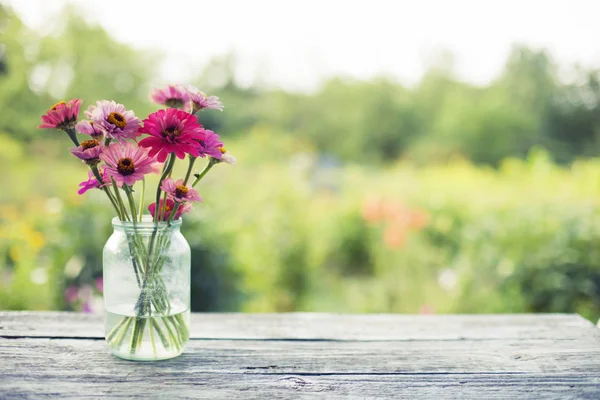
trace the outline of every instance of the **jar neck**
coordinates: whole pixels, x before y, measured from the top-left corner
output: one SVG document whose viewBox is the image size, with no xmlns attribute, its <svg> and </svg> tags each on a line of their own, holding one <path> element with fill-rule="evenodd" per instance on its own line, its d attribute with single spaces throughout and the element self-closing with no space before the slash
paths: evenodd
<svg viewBox="0 0 600 400">
<path fill-rule="evenodd" d="M 168 222 L 153 222 L 151 215 L 144 215 L 141 222 L 122 221 L 115 217 L 112 221 L 113 228 L 115 232 L 137 233 L 144 235 L 151 235 L 156 232 L 167 233 L 178 232 L 182 223 L 181 217 L 180 219 Z"/>
</svg>

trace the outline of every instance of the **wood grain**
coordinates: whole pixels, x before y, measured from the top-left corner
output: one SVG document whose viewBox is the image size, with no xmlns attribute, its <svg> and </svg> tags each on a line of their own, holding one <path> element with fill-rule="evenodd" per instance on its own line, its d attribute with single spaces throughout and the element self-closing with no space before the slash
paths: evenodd
<svg viewBox="0 0 600 400">
<path fill-rule="evenodd" d="M 102 337 L 102 318 L 87 315 L 63 313 L 18 313 L 2 312 L 0 318 L 0 399 L 25 398 L 74 398 L 208 399 L 333 398 L 521 398 L 549 399 L 558 398 L 600 398 L 600 330 L 576 315 L 413 316 L 375 315 L 291 314 L 195 314 L 192 319 L 194 337 L 181 357 L 163 362 L 139 363 L 120 360 L 109 354 Z"/>
<path fill-rule="evenodd" d="M 371 314 L 363 315 L 312 313 L 262 314 L 225 313 L 195 313 L 191 319 L 191 339 L 277 339 L 304 340 L 483 340 L 522 338 L 578 338 L 585 334 L 600 337 L 600 331 L 584 318 L 574 314 L 466 315 L 411 315 Z M 56 337 L 75 338 L 79 337 L 104 339 L 103 319 L 101 315 L 60 312 L 0 312 L 0 337 Z"/>
</svg>

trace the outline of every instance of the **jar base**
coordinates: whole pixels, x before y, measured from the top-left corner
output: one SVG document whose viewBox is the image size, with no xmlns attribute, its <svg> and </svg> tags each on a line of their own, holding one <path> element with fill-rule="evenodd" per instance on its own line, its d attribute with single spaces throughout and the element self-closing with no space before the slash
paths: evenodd
<svg viewBox="0 0 600 400">
<path fill-rule="evenodd" d="M 189 337 L 189 326 L 190 312 L 188 308 L 178 307 L 172 310 L 171 314 L 161 316 L 156 314 L 137 316 L 126 313 L 120 310 L 105 310 L 106 341 L 113 355 L 119 358 L 136 361 L 153 361 L 169 359 L 181 355 Z"/>
<path fill-rule="evenodd" d="M 122 359 L 130 361 L 150 362 L 155 361 L 159 361 L 166 360 L 178 357 L 182 354 L 184 349 L 177 351 L 166 352 L 164 351 L 156 354 L 156 355 L 152 352 L 148 353 L 142 349 L 134 354 L 124 351 L 119 351 L 111 348 L 111 354 L 116 357 Z"/>
</svg>

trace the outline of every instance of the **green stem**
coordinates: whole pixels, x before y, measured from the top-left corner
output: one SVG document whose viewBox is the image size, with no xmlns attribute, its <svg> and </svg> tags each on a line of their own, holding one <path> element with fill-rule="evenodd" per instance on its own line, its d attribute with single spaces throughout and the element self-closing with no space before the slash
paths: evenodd
<svg viewBox="0 0 600 400">
<path fill-rule="evenodd" d="M 115 209 L 120 220 L 121 219 L 122 219 L 121 213 L 119 208 L 115 200 L 110 191 L 106 186 L 101 186 L 101 190 L 105 192 L 110 201 Z M 100 184 L 104 183 L 101 175 L 98 170 L 97 166 L 90 166 L 90 168 L 94 175 L 96 179 Z"/>
<path fill-rule="evenodd" d="M 66 127 L 68 128 L 64 128 L 64 131 L 76 146 L 80 146 L 80 144 L 77 138 L 75 129 L 72 127 Z"/>
<path fill-rule="evenodd" d="M 163 346 L 165 350 L 169 348 L 169 343 L 163 330 L 160 326 L 158 321 L 153 318 L 150 321 L 151 325 L 156 331 Z"/>
<path fill-rule="evenodd" d="M 107 341 L 111 342 L 115 335 L 120 332 L 121 327 L 127 322 L 128 318 L 123 318 L 109 333 L 106 338 L 108 340 Z"/>
<path fill-rule="evenodd" d="M 129 216 L 126 211 L 124 204 L 124 203 L 120 194 L 119 189 L 113 177 L 111 177 L 112 184 L 117 202 L 124 218 L 121 219 L 122 221 L 125 220 L 129 221 Z"/>
<path fill-rule="evenodd" d="M 169 225 L 171 221 L 172 222 L 176 214 L 182 203 L 177 202 L 174 207 L 167 221 L 167 222 Z"/>
<path fill-rule="evenodd" d="M 164 192 L 163 197 L 163 205 L 160 210 L 159 216 L 159 220 L 163 220 L 166 214 L 167 198 L 167 194 L 168 193 Z"/>
<path fill-rule="evenodd" d="M 145 183 L 145 178 L 143 178 L 142 181 L 142 186 L 141 195 L 140 199 L 138 216 L 139 218 L 139 222 L 142 222 L 143 209 L 143 205 L 144 201 L 146 184 Z"/>
<path fill-rule="evenodd" d="M 133 192 L 131 187 L 126 185 L 122 185 L 126 193 L 131 211 L 133 224 L 135 230 L 137 218 L 137 213 L 133 196 Z"/>
<path fill-rule="evenodd" d="M 155 202 L 156 206 L 155 211 L 154 222 L 159 221 L 158 216 L 159 218 L 159 213 L 160 209 L 159 206 L 160 202 L 161 188 L 163 180 L 167 178 L 171 171 L 173 167 L 175 160 L 175 154 L 170 154 L 166 162 L 160 179 L 158 184 Z"/>
<path fill-rule="evenodd" d="M 116 344 L 115 348 L 120 348 L 127 332 L 128 332 L 130 326 L 132 321 L 135 318 L 131 317 L 129 317 L 128 316 L 126 325 L 121 329 L 121 333 L 116 337 Z"/>
<path fill-rule="evenodd" d="M 191 186 L 194 187 L 208 172 L 217 162 L 215 159 L 211 158 L 209 162 L 205 168 L 200 174 L 196 174 L 195 176 L 196 178 L 192 184 Z"/>
<path fill-rule="evenodd" d="M 111 142 L 111 138 L 107 137 L 106 137 L 104 141 L 104 146 L 108 146 Z"/>
<path fill-rule="evenodd" d="M 194 157 L 190 156 L 189 159 L 189 164 L 188 169 L 185 176 L 184 180 L 183 185 L 187 185 L 187 181 L 188 182 L 192 172 L 193 166 L 197 158 L 198 157 Z"/>
<path fill-rule="evenodd" d="M 154 329 L 152 325 L 152 319 L 150 319 L 149 333 L 151 344 L 153 351 L 154 357 L 157 357 L 157 354 L 155 341 L 153 333 Z"/>
</svg>

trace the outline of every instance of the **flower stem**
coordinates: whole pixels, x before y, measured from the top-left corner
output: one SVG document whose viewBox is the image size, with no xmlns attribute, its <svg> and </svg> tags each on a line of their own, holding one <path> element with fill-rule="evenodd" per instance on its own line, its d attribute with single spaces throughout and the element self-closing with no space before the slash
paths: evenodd
<svg viewBox="0 0 600 400">
<path fill-rule="evenodd" d="M 205 168 L 200 174 L 196 174 L 195 176 L 196 178 L 192 184 L 191 186 L 194 187 L 208 172 L 217 162 L 215 159 L 211 158 L 209 162 Z"/>
<path fill-rule="evenodd" d="M 168 193 L 164 192 L 163 197 L 163 206 L 159 211 L 159 220 L 163 220 L 166 214 L 167 200 L 167 194 Z"/>
<path fill-rule="evenodd" d="M 126 193 L 131 211 L 133 224 L 133 225 L 135 229 L 137 218 L 137 213 L 131 187 L 126 185 L 122 185 Z"/>
<path fill-rule="evenodd" d="M 129 221 L 130 220 L 124 205 L 124 203 L 120 194 L 119 189 L 114 179 L 114 178 L 111 177 L 112 185 L 116 196 L 115 196 L 120 209 L 121 209 L 122 214 L 123 218 L 120 220 L 125 220 Z"/>
<path fill-rule="evenodd" d="M 145 194 L 146 185 L 145 182 L 145 178 L 143 178 L 142 181 L 142 187 L 140 200 L 139 205 L 139 213 L 138 211 L 139 222 L 142 222 L 143 206 Z"/>
<path fill-rule="evenodd" d="M 159 221 L 159 216 L 160 208 L 159 206 L 160 202 L 161 188 L 163 180 L 167 178 L 173 167 L 175 160 L 175 154 L 170 154 L 166 162 L 161 176 L 158 184 L 156 196 L 156 200 L 155 204 L 156 204 L 154 219 L 155 222 Z"/>
<path fill-rule="evenodd" d="M 115 200 L 110 191 L 106 186 L 102 186 L 101 188 L 106 194 L 116 211 L 119 218 L 120 219 L 122 219 L 121 213 L 119 208 Z M 90 168 L 94 175 L 96 179 L 100 184 L 104 183 L 101 175 L 98 170 L 97 166 L 90 166 Z"/>
<path fill-rule="evenodd" d="M 187 181 L 188 182 L 192 172 L 193 166 L 197 158 L 197 157 L 190 156 L 189 159 L 189 164 L 188 169 L 185 176 L 184 180 L 183 185 L 187 185 Z"/>
<path fill-rule="evenodd" d="M 167 222 L 170 226 L 170 222 L 172 222 L 178 210 L 182 203 L 177 202 L 174 207 L 167 221 Z"/>
<path fill-rule="evenodd" d="M 74 128 L 72 127 L 66 127 L 68 128 L 64 128 L 64 130 L 75 145 L 76 146 L 80 146 L 80 144 L 76 136 L 76 132 Z"/>
</svg>

